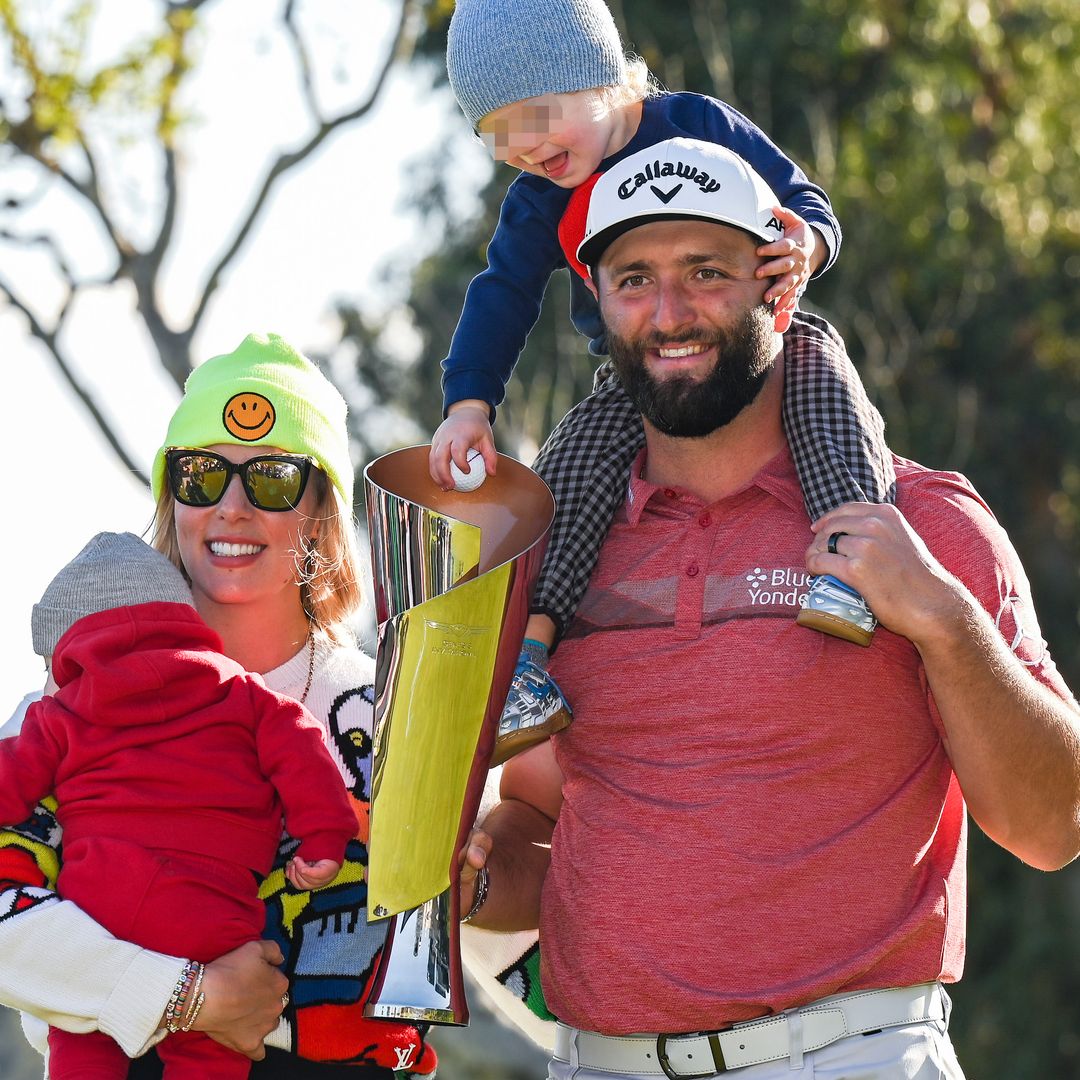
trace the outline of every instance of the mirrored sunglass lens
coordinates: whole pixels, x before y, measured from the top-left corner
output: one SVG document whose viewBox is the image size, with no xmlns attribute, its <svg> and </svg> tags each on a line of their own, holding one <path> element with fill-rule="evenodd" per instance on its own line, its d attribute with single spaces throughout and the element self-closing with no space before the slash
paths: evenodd
<svg viewBox="0 0 1080 1080">
<path fill-rule="evenodd" d="M 248 468 L 246 476 L 248 488 L 257 505 L 266 508 L 281 509 L 294 507 L 297 503 L 303 475 L 300 466 L 292 463 L 279 461 L 261 461 L 254 464 Z"/>
<path fill-rule="evenodd" d="M 175 496 L 180 502 L 195 506 L 212 505 L 220 499 L 228 478 L 228 470 L 216 459 L 199 455 L 187 455 L 174 459 L 173 469 Z"/>
</svg>

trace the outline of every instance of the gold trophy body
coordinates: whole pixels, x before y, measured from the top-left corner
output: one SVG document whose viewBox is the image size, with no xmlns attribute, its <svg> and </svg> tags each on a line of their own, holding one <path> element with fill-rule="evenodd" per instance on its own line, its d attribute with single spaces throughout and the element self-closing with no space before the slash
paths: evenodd
<svg viewBox="0 0 1080 1080">
<path fill-rule="evenodd" d="M 543 480 L 516 460 L 500 455 L 497 472 L 473 492 L 442 492 L 428 475 L 428 446 L 416 446 L 383 456 L 364 470 L 378 636 L 368 886 L 368 919 L 391 918 L 381 962 L 365 1013 L 375 1017 L 460 1025 L 468 1020 L 460 962 L 457 852 L 465 842 L 478 809 L 502 711 L 523 638 L 530 596 L 541 564 L 555 504 Z"/>
</svg>

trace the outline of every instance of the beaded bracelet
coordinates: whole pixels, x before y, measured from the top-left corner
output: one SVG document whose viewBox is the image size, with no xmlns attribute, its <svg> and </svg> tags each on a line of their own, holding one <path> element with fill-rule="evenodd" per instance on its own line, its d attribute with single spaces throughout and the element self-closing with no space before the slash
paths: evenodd
<svg viewBox="0 0 1080 1080">
<path fill-rule="evenodd" d="M 205 965 L 199 963 L 199 968 L 193 985 L 188 996 L 190 1005 L 187 1014 L 179 1025 L 179 1031 L 188 1032 L 194 1023 L 205 999 L 205 995 L 200 992 L 205 972 Z"/>
<path fill-rule="evenodd" d="M 461 923 L 469 923 L 477 914 L 486 901 L 489 889 L 489 872 L 485 865 L 477 871 L 476 880 L 477 887 L 472 905 L 467 914 L 461 919 Z"/>
<path fill-rule="evenodd" d="M 205 966 L 196 961 L 187 961 L 167 1004 L 164 1016 L 166 1029 L 170 1034 L 181 1030 L 180 1023 L 189 1005 L 189 999 L 193 997 L 192 987 L 201 984 Z"/>
<path fill-rule="evenodd" d="M 184 966 L 179 978 L 173 989 L 166 1007 L 164 1015 L 166 1028 L 172 1033 L 176 1030 L 175 1019 L 186 997 L 187 990 L 196 973 L 195 961 L 187 961 Z"/>
</svg>

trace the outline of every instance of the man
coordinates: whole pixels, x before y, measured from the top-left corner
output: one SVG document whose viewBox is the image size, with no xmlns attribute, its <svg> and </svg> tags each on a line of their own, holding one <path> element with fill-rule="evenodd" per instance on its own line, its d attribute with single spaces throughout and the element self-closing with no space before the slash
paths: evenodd
<svg viewBox="0 0 1080 1080">
<path fill-rule="evenodd" d="M 989 836 L 1034 867 L 1058 869 L 1080 851 L 1080 711 L 1042 643 L 1022 568 L 1003 531 L 965 479 L 896 458 L 897 505 L 848 504 L 808 525 L 780 420 L 785 365 L 803 358 L 816 325 L 800 320 L 781 338 L 765 305 L 755 249 L 774 199 L 744 161 L 708 144 L 674 140 L 611 168 L 594 187 L 581 257 L 590 268 L 621 382 L 643 415 L 646 443 L 578 615 L 559 652 L 555 674 L 576 705 L 574 726 L 504 767 L 501 801 L 469 846 L 462 905 L 475 925 L 501 931 L 540 925 L 542 982 L 547 1003 L 559 1020 L 551 1078 L 707 1077 L 734 1070 L 741 1079 L 962 1077 L 947 1034 L 949 1000 L 941 985 L 960 978 L 964 953 L 966 809 Z M 882 623 L 868 649 L 808 631 L 791 622 L 809 575 L 830 574 L 861 592 Z"/>
</svg>

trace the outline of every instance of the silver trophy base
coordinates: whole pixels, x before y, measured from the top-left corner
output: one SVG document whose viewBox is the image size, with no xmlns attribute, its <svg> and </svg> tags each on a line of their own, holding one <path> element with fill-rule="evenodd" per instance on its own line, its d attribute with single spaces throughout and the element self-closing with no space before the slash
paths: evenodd
<svg viewBox="0 0 1080 1080">
<path fill-rule="evenodd" d="M 450 1025 L 459 1025 L 453 1010 L 433 1007 L 424 1008 L 408 1005 L 395 1005 L 382 1002 L 364 1008 L 365 1015 L 369 1017 L 400 1021 L 421 1022 Z"/>
</svg>

